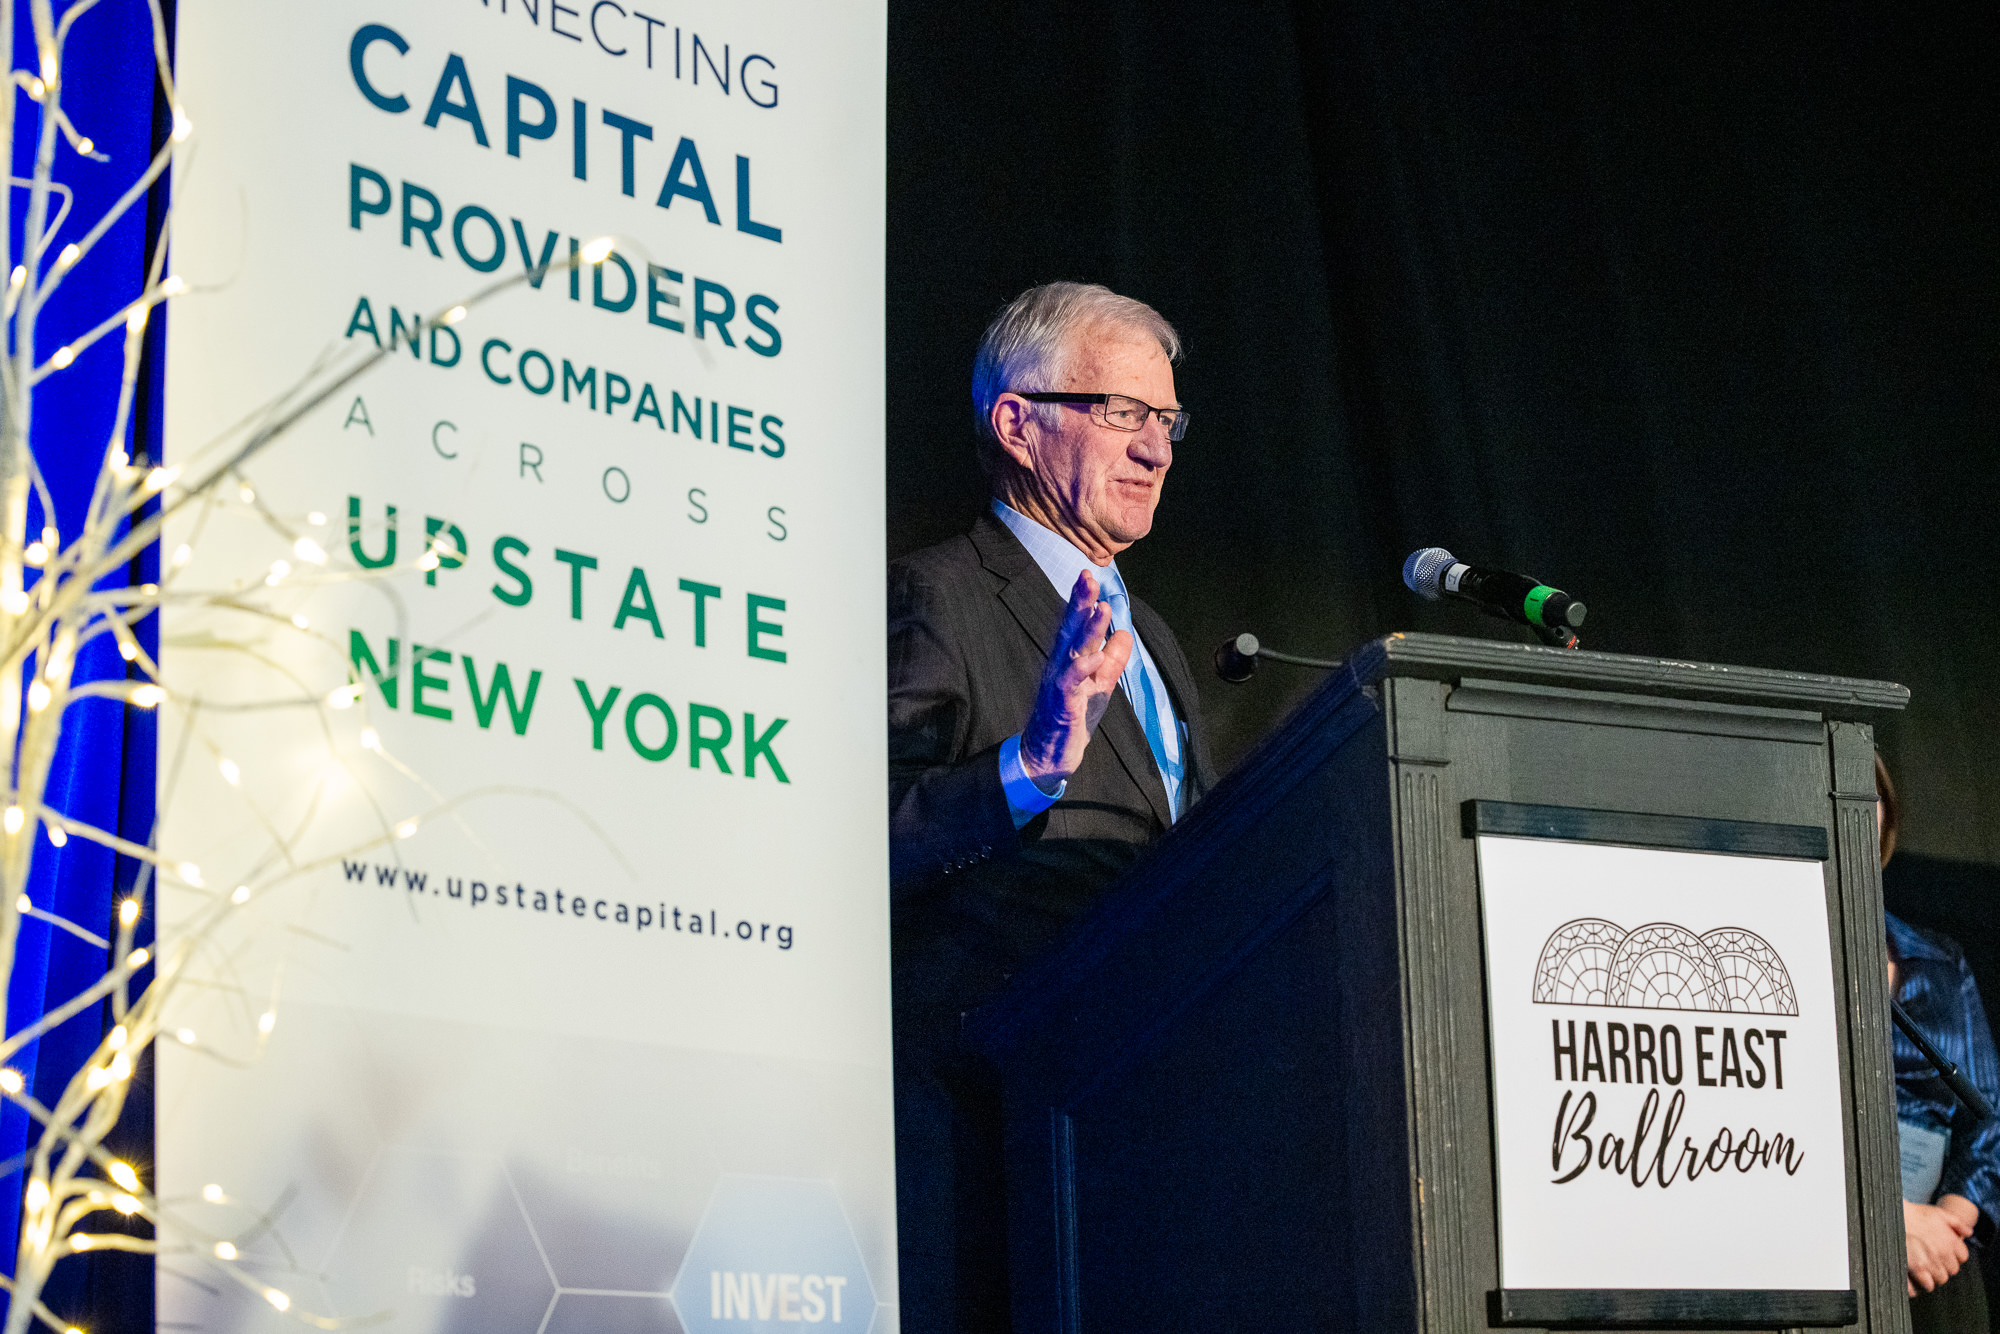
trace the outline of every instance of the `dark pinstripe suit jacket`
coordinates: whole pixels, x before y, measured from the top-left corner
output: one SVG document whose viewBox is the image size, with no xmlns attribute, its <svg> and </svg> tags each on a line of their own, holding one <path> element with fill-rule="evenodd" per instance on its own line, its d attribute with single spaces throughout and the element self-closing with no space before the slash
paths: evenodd
<svg viewBox="0 0 2000 1334">
<path fill-rule="evenodd" d="M 1025 722 L 1065 608 L 1045 574 L 1004 525 L 986 512 L 968 533 L 900 560 L 889 570 L 888 648 L 891 855 L 899 1037 L 949 1041 L 958 1013 L 988 1000 L 1023 963 L 1043 950 L 1170 821 L 1165 790 L 1138 717 L 1120 689 L 1115 695 L 1061 801 L 1016 832 L 998 775 L 998 747 Z M 1132 618 L 1189 730 L 1191 759 L 1181 796 L 1184 810 L 1212 784 L 1193 676 L 1170 630 L 1151 608 L 1134 596 Z"/>
</svg>

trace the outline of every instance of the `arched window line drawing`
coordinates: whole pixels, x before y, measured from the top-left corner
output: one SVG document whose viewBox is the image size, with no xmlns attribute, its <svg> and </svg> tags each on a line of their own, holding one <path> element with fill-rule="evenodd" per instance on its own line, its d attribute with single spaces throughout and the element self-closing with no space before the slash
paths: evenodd
<svg viewBox="0 0 2000 1334">
<path fill-rule="evenodd" d="M 1779 953 L 1759 935 L 1741 927 L 1722 927 L 1700 934 L 1673 922 L 1651 922 L 1628 931 L 1603 918 L 1578 918 L 1552 931 L 1536 963 L 1532 1000 L 1538 1003 L 1797 1016 L 1797 992 Z"/>
</svg>

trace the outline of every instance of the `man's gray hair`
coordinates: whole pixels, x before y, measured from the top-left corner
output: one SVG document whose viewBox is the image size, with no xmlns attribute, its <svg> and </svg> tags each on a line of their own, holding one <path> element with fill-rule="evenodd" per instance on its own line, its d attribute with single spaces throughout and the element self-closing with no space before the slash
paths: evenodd
<svg viewBox="0 0 2000 1334">
<path fill-rule="evenodd" d="M 972 395 L 978 426 L 979 462 L 990 477 L 1000 456 L 990 411 L 1002 393 L 1049 391 L 1061 380 L 1083 334 L 1096 329 L 1112 329 L 1136 340 L 1154 339 L 1172 363 L 1180 360 L 1182 353 L 1179 337 L 1169 322 L 1146 303 L 1118 294 L 1099 284 L 1053 282 L 1026 290 L 999 312 L 982 337 L 973 368 Z"/>
</svg>

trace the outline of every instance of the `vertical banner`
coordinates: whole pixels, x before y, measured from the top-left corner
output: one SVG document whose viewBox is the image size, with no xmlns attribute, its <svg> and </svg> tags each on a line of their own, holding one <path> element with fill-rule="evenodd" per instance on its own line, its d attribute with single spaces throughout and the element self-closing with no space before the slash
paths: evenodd
<svg viewBox="0 0 2000 1334">
<path fill-rule="evenodd" d="M 881 601 L 885 6 L 592 0 L 180 0 L 177 60 L 188 138 L 177 168 L 166 408 L 167 459 L 192 475 L 298 400 L 297 385 L 383 346 L 394 353 L 312 411 L 169 533 L 161 847 L 181 868 L 160 889 L 163 942 L 235 899 L 182 965 L 158 1072 L 159 1190 L 178 1210 L 158 1274 L 162 1328 L 281 1328 L 300 1315 L 383 1319 L 386 1330 L 572 1331 L 896 1327 Z M 197 605 L 182 592 L 235 589 L 242 606 Z"/>
</svg>

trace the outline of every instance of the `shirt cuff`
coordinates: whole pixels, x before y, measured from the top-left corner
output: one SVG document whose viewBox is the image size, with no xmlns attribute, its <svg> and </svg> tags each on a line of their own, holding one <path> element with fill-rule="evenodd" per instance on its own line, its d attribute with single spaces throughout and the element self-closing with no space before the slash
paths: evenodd
<svg viewBox="0 0 2000 1334">
<path fill-rule="evenodd" d="M 1066 790 L 1066 781 L 1058 784 L 1053 794 L 1043 790 L 1027 772 L 1021 757 L 1021 741 L 1018 733 L 1002 743 L 998 759 L 1003 790 L 1015 828 L 1020 829 L 1040 813 L 1056 803 Z"/>
</svg>

